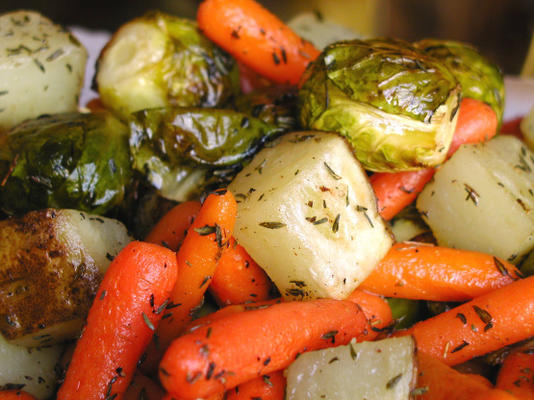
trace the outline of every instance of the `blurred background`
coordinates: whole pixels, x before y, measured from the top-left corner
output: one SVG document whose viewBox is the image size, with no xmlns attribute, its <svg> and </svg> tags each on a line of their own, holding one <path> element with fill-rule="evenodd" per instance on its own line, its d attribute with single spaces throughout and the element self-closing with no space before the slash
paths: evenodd
<svg viewBox="0 0 534 400">
<path fill-rule="evenodd" d="M 312 11 L 319 17 L 336 22 L 365 36 L 393 36 L 412 41 L 428 37 L 446 38 L 470 42 L 480 49 L 486 56 L 496 62 L 506 74 L 519 74 L 523 67 L 531 42 L 532 33 L 534 28 L 534 0 L 260 0 L 261 3 L 284 20 L 290 19 L 302 11 Z M 194 18 L 200 0 L 94 0 L 88 1 L 66 0 L 0 0 L 0 13 L 22 8 L 38 10 L 56 22 L 66 25 L 76 25 L 98 30 L 114 31 L 123 23 L 151 9 L 157 9 L 185 17 Z"/>
</svg>

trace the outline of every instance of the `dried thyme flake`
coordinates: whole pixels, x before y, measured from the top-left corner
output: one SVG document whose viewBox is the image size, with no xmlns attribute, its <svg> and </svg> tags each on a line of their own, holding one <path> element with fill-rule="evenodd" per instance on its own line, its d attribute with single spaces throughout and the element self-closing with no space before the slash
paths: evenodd
<svg viewBox="0 0 534 400">
<path fill-rule="evenodd" d="M 263 222 L 259 223 L 259 225 L 265 228 L 272 229 L 278 229 L 283 228 L 287 225 L 286 224 L 279 222 Z"/>
<path fill-rule="evenodd" d="M 334 171 L 328 164 L 327 162 L 323 162 L 324 165 L 329 173 L 335 180 L 339 180 L 343 178 L 336 173 Z"/>
<path fill-rule="evenodd" d="M 142 312 L 142 316 L 145 323 L 147 325 L 150 330 L 155 331 L 155 327 L 148 317 L 145 312 Z"/>
</svg>

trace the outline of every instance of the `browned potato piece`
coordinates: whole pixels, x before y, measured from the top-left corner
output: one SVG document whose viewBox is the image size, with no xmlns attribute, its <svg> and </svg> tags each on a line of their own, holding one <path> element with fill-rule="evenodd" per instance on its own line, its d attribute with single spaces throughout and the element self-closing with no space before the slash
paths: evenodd
<svg viewBox="0 0 534 400">
<path fill-rule="evenodd" d="M 64 339 L 76 337 L 82 325 L 101 279 L 102 273 L 112 259 L 129 240 L 125 227 L 117 221 L 106 218 L 98 217 L 72 210 L 58 210 L 49 209 L 29 213 L 22 218 L 0 221 L 0 332 L 5 338 L 13 343 L 29 346 L 36 346 L 59 342 Z"/>
</svg>

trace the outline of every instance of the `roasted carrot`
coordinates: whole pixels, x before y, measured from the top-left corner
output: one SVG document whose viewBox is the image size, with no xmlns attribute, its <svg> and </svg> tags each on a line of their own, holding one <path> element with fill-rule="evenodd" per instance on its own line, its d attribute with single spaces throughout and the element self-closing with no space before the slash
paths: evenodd
<svg viewBox="0 0 534 400">
<path fill-rule="evenodd" d="M 405 331 L 399 331 L 397 335 L 412 334 L 416 341 L 419 352 L 427 354 L 439 359 L 449 365 L 455 365 L 506 346 L 534 336 L 534 276 L 515 282 L 474 299 L 457 307 L 423 321 L 417 323 L 411 328 Z"/>
<path fill-rule="evenodd" d="M 443 301 L 464 301 L 469 300 L 511 283 L 520 278 L 520 273 L 514 265 L 506 261 L 487 254 L 471 251 L 446 248 L 427 244 L 409 243 L 396 243 L 359 288 L 388 297 L 395 297 L 420 300 Z"/>
<path fill-rule="evenodd" d="M 462 374 L 438 360 L 428 355 L 419 353 L 418 356 L 418 378 L 417 387 L 414 392 L 416 400 L 448 400 L 452 399 L 459 400 L 514 400 L 514 397 L 502 390 L 491 388 L 485 383 L 466 374 Z"/>
<path fill-rule="evenodd" d="M 367 292 L 358 288 L 352 292 L 350 296 L 346 299 L 359 305 L 368 319 L 372 330 L 376 332 L 379 332 L 390 326 L 393 322 L 392 312 L 390 307 L 386 300 L 384 300 L 381 296 Z"/>
<path fill-rule="evenodd" d="M 282 298 L 276 298 L 259 302 L 235 305 L 230 305 L 222 308 L 212 313 L 202 317 L 194 320 L 186 326 L 184 333 L 192 332 L 200 327 L 211 323 L 216 320 L 233 314 L 265 308 L 274 304 L 282 303 Z"/>
<path fill-rule="evenodd" d="M 173 339 L 177 337 L 191 319 L 193 310 L 200 305 L 213 276 L 224 246 L 231 236 L 236 216 L 237 205 L 233 196 L 229 191 L 221 190 L 209 195 L 205 200 L 187 234 L 177 254 L 178 270 L 178 279 L 171 295 L 171 302 L 163 320 L 157 332 L 160 344 L 164 350 Z"/>
<path fill-rule="evenodd" d="M 486 141 L 492 138 L 497 133 L 498 123 L 498 119 L 494 110 L 486 103 L 470 98 L 463 98 L 460 105 L 457 124 L 447 156 L 450 157 L 461 145 L 466 144 L 478 143 Z"/>
<path fill-rule="evenodd" d="M 178 204 L 166 213 L 151 230 L 145 239 L 146 242 L 155 243 L 169 248 L 175 251 L 177 251 L 185 237 L 187 231 L 198 213 L 201 206 L 200 202 L 194 201 L 188 201 Z"/>
<path fill-rule="evenodd" d="M 169 296 L 177 277 L 177 265 L 175 253 L 161 246 L 142 242 L 132 242 L 123 249 L 111 263 L 104 277 L 89 313 L 84 331 L 78 342 L 66 374 L 65 380 L 58 393 L 57 400 L 81 399 L 85 400 L 111 398 L 118 399 L 122 397 L 132 378 L 139 358 L 152 337 L 155 329 L 164 312 Z"/>
<path fill-rule="evenodd" d="M 321 299 L 305 302 L 291 302 L 275 304 L 268 307 L 246 312 L 236 313 L 216 320 L 176 339 L 170 346 L 162 360 L 159 371 L 160 380 L 168 392 L 184 399 L 204 398 L 220 391 L 227 390 L 252 379 L 287 367 L 300 352 L 348 343 L 353 337 L 360 341 L 372 335 L 365 315 L 355 303 L 339 300 Z"/>
<path fill-rule="evenodd" d="M 295 33 L 284 23 L 254 0 L 206 0 L 199 5 L 197 16 L 198 25 L 205 35 L 235 57 L 239 61 L 274 82 L 281 83 L 297 84 L 308 64 L 318 56 L 319 52 L 311 43 L 304 40 Z"/>
<path fill-rule="evenodd" d="M 203 400 L 221 400 L 225 399 L 225 395 L 224 392 L 223 392 L 210 396 Z M 166 394 L 163 398 L 162 400 L 183 400 L 179 398 L 179 397 L 171 395 L 172 394 Z"/>
<path fill-rule="evenodd" d="M 528 400 L 534 400 L 534 343 L 531 342 L 512 351 L 504 360 L 497 377 L 496 387 L 507 391 L 515 396 L 519 399 Z"/>
<path fill-rule="evenodd" d="M 131 382 L 124 395 L 123 400 L 137 400 L 141 399 L 146 400 L 162 400 L 165 393 L 159 384 L 155 382 L 151 379 L 137 372 L 134 376 Z"/>
<path fill-rule="evenodd" d="M 404 208 L 415 200 L 417 196 L 435 173 L 435 169 L 423 169 L 423 170 L 392 173 L 376 173 L 371 176 L 370 180 L 377 199 L 379 214 L 388 221 Z M 477 100 L 466 98 L 461 101 L 457 123 L 452 142 L 448 154 L 449 158 L 461 144 L 474 143 L 488 140 L 496 134 L 498 123 L 496 113 L 486 104 Z"/>
<path fill-rule="evenodd" d="M 285 396 L 286 380 L 282 371 L 276 371 L 253 379 L 235 387 L 227 392 L 227 400 L 249 400 L 253 399 L 270 400 L 284 400 Z"/>
<path fill-rule="evenodd" d="M 211 293 L 221 305 L 239 304 L 267 300 L 270 296 L 272 286 L 268 277 L 261 267 L 253 260 L 243 247 L 235 242 L 235 239 L 231 238 L 224 250 L 218 264 L 212 281 L 209 287 Z"/>
<path fill-rule="evenodd" d="M 36 398 L 30 394 L 22 390 L 14 389 L 16 390 L 6 390 L 0 391 L 0 400 L 36 400 Z"/>
</svg>

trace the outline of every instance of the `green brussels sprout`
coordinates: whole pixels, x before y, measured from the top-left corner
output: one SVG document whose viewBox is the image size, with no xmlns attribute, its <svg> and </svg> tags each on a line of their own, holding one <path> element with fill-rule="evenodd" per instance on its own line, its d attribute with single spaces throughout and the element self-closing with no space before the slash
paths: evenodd
<svg viewBox="0 0 534 400">
<path fill-rule="evenodd" d="M 461 88 L 451 72 L 439 62 L 425 55 L 404 41 L 389 39 L 363 40 L 357 40 L 338 42 L 328 46 L 306 71 L 302 80 L 298 98 L 300 122 L 306 128 L 336 132 L 346 137 L 353 147 L 356 156 L 366 169 L 374 171 L 390 171 L 411 170 L 438 165 L 444 160 L 454 132 Z"/>
<path fill-rule="evenodd" d="M 424 309 L 423 302 L 417 300 L 397 298 L 386 298 L 392 312 L 392 315 L 395 321 L 394 329 L 405 329 L 410 327 L 422 318 Z"/>
<path fill-rule="evenodd" d="M 122 200 L 131 176 L 130 158 L 128 144 L 128 128 L 106 111 L 95 114 L 67 113 L 43 117 L 22 123 L 0 138 L 0 174 L 2 181 L 0 188 L 0 202 L 2 210 L 9 215 L 19 215 L 32 210 L 47 208 L 71 208 L 98 214 L 103 214 L 119 204 Z"/>
<path fill-rule="evenodd" d="M 414 44 L 417 48 L 446 65 L 460 83 L 462 92 L 462 97 L 472 98 L 486 103 L 494 109 L 499 121 L 501 121 L 504 109 L 504 81 L 502 73 L 498 66 L 494 64 L 483 56 L 471 45 L 459 42 L 453 41 L 434 39 L 425 39 Z"/>
<path fill-rule="evenodd" d="M 177 201 L 184 201 L 214 180 L 210 178 L 223 177 L 230 173 L 244 161 L 258 151 L 265 141 L 274 137 L 282 132 L 280 128 L 236 111 L 223 109 L 191 108 L 176 107 L 144 110 L 132 114 L 130 125 L 130 148 L 133 159 L 133 168 L 146 175 L 148 179 L 159 191 L 162 196 Z"/>
<path fill-rule="evenodd" d="M 117 31 L 103 50 L 97 62 L 97 70 L 95 82 L 103 104 L 125 118 L 132 112 L 149 108 L 173 106 L 194 107 L 215 107 L 226 103 L 239 89 L 237 64 L 234 59 L 201 34 L 195 22 L 158 12 L 150 12 L 143 16 L 128 22 Z"/>
<path fill-rule="evenodd" d="M 286 131 L 291 131 L 297 128 L 297 107 L 296 103 L 297 95 L 296 87 L 283 85 L 274 85 L 258 89 L 252 92 L 238 96 L 235 101 L 235 108 L 239 111 L 260 119 L 268 123 L 273 124 Z"/>
</svg>

